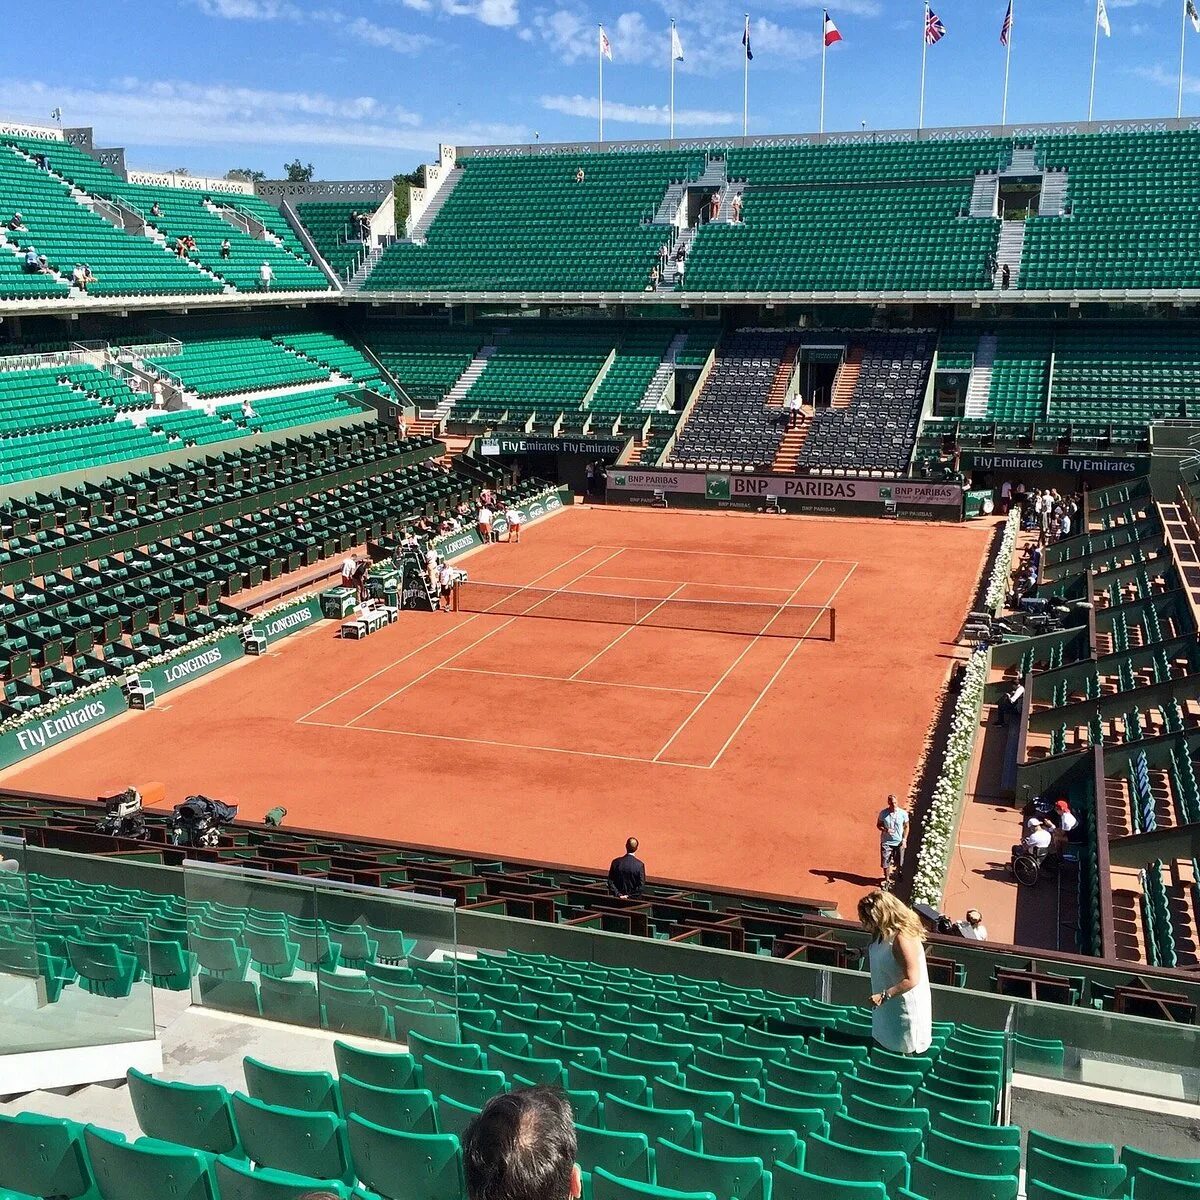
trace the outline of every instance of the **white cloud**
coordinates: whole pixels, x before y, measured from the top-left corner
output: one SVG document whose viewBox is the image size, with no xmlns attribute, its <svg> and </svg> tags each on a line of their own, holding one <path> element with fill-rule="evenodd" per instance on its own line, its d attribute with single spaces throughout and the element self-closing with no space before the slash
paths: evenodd
<svg viewBox="0 0 1200 1200">
<path fill-rule="evenodd" d="M 560 8 L 548 13 L 540 13 L 534 16 L 533 27 L 562 62 L 569 64 L 597 54 L 598 36 L 596 25 L 585 19 L 576 11 Z"/>
<path fill-rule="evenodd" d="M 452 15 L 472 16 L 487 26 L 505 28 L 517 25 L 520 19 L 517 0 L 441 0 L 442 9 Z"/>
<path fill-rule="evenodd" d="M 435 40 L 427 35 L 408 32 L 391 27 L 381 26 L 362 17 L 358 17 L 344 26 L 347 33 L 371 46 L 388 49 L 401 54 L 414 54 L 431 45 L 435 44 Z"/>
<path fill-rule="evenodd" d="M 60 104 L 72 122 L 95 126 L 98 145 L 124 145 L 130 148 L 129 165 L 139 167 L 166 166 L 148 162 L 138 147 L 212 147 L 208 160 L 244 157 L 239 147 L 278 148 L 290 156 L 329 147 L 378 150 L 376 174 L 392 175 L 398 155 L 405 151 L 432 157 L 439 143 L 460 144 L 528 141 L 529 133 L 524 126 L 501 123 L 427 124 L 421 115 L 371 96 L 341 98 L 319 92 L 281 91 L 126 77 L 98 88 L 49 85 L 40 80 L 0 79 L 0 111 L 43 111 Z M 261 163 L 271 174 L 276 168 L 269 159 Z"/>
<path fill-rule="evenodd" d="M 667 127 L 671 121 L 668 106 L 622 104 L 609 101 L 605 105 L 605 119 L 622 123 Z M 542 108 L 570 116 L 595 120 L 598 116 L 598 100 L 596 96 L 577 95 L 543 95 L 539 102 Z M 741 124 L 741 114 L 717 110 L 677 109 L 675 115 L 676 125 L 688 127 L 732 127 Z"/>
<path fill-rule="evenodd" d="M 293 20 L 303 19 L 302 11 L 286 0 L 196 0 L 199 9 L 208 15 L 226 19 L 271 21 L 280 19 Z"/>
<path fill-rule="evenodd" d="M 1132 74 L 1158 86 L 1177 89 L 1179 80 L 1177 70 L 1169 70 L 1160 64 L 1156 64 L 1151 67 L 1139 67 L 1134 69 Z M 1184 76 L 1184 92 L 1188 94 L 1200 94 L 1200 78 L 1188 75 Z"/>
</svg>

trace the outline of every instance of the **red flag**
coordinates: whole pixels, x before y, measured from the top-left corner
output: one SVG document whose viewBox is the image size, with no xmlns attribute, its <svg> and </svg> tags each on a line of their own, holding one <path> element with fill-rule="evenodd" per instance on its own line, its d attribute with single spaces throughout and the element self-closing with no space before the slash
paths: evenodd
<svg viewBox="0 0 1200 1200">
<path fill-rule="evenodd" d="M 824 45 L 827 47 L 835 43 L 843 40 L 842 36 L 830 16 L 827 10 L 824 13 L 824 23 L 823 27 L 824 37 Z"/>
</svg>

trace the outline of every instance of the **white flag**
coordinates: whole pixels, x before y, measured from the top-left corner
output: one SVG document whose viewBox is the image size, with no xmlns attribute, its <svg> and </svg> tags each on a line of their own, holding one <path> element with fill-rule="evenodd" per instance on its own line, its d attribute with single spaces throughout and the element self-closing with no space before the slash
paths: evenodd
<svg viewBox="0 0 1200 1200">
<path fill-rule="evenodd" d="M 610 41 L 602 26 L 599 26 L 599 49 L 601 55 L 611 61 L 613 57 L 611 45 Z"/>
<path fill-rule="evenodd" d="M 1106 37 L 1111 37 L 1111 29 L 1106 7 L 1105 0 L 1098 0 L 1097 13 L 1097 22 Z"/>
<path fill-rule="evenodd" d="M 676 27 L 672 23 L 671 30 L 671 47 L 672 61 L 684 61 L 684 53 L 681 42 Z"/>
</svg>

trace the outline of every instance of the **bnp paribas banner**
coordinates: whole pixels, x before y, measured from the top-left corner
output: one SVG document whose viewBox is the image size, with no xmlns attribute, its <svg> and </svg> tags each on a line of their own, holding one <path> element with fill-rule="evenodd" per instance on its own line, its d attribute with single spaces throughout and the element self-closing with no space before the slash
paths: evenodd
<svg viewBox="0 0 1200 1200">
<path fill-rule="evenodd" d="M 244 649 L 240 636 L 235 632 L 174 658 L 169 662 L 139 671 L 139 678 L 152 686 L 156 695 L 160 695 L 208 674 L 217 669 L 243 657 Z"/>
<path fill-rule="evenodd" d="M 119 683 L 105 689 L 54 708 L 47 706 L 24 722 L 0 733 L 0 768 L 12 765 L 32 755 L 61 744 L 75 735 L 96 727 L 127 710 L 126 698 Z"/>
</svg>

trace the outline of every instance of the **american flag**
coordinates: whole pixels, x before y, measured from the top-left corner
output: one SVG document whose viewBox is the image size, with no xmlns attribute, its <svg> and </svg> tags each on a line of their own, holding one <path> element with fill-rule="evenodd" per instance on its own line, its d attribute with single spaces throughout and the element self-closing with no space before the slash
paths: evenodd
<svg viewBox="0 0 1200 1200">
<path fill-rule="evenodd" d="M 927 5 L 925 23 L 925 44 L 934 45 L 946 35 L 946 28 L 938 16 Z"/>
<path fill-rule="evenodd" d="M 1191 22 L 1196 32 L 1200 33 L 1200 12 L 1198 12 L 1197 7 L 1194 0 L 1186 0 L 1186 15 Z"/>
<path fill-rule="evenodd" d="M 1010 0 L 1002 26 L 1000 34 L 1000 44 L 1006 48 L 1009 44 L 1013 21 L 1012 4 Z"/>
</svg>

